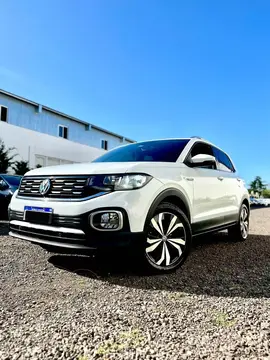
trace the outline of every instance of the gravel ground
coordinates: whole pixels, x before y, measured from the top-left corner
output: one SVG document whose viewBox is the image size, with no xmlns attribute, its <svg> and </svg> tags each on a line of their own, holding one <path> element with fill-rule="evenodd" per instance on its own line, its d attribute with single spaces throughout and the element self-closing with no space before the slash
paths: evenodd
<svg viewBox="0 0 270 360">
<path fill-rule="evenodd" d="M 104 258 L 102 262 L 94 258 L 53 255 L 33 245 L 15 240 L 7 236 L 7 226 L 0 223 L 0 280 L 0 359 L 70 359 L 74 360 L 107 359 L 270 359 L 270 209 L 254 209 L 251 216 L 251 235 L 246 243 L 230 243 L 225 233 L 196 241 L 191 255 L 182 268 L 174 274 L 153 276 L 136 273 L 131 260 L 123 261 L 120 254 L 117 259 Z"/>
</svg>

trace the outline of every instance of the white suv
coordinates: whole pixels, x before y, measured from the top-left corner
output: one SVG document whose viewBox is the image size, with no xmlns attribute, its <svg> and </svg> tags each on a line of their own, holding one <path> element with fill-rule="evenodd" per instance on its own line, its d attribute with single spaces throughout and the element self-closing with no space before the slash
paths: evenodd
<svg viewBox="0 0 270 360">
<path fill-rule="evenodd" d="M 10 235 L 42 246 L 55 252 L 72 251 L 76 253 L 113 246 L 135 245 L 147 265 L 162 271 L 169 271 L 182 265 L 191 248 L 192 237 L 202 234 L 227 229 L 233 240 L 245 240 L 248 236 L 250 207 L 249 206 L 249 195 L 242 180 L 237 176 L 235 168 L 229 156 L 221 150 L 207 141 L 197 137 L 191 138 L 155 140 L 136 143 L 115 148 L 91 163 L 84 163 L 41 168 L 29 171 L 22 179 L 20 187 L 13 196 L 9 207 Z"/>
</svg>

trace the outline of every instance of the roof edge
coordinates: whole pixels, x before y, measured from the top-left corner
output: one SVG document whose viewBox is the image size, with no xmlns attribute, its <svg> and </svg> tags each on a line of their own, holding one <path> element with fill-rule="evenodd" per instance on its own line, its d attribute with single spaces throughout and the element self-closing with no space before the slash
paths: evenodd
<svg viewBox="0 0 270 360">
<path fill-rule="evenodd" d="M 102 132 L 116 137 L 120 139 L 124 139 L 129 142 L 136 143 L 136 141 L 110 131 L 102 128 L 95 125 L 79 119 L 75 117 L 69 115 L 41 104 L 30 100 L 25 98 L 9 92 L 2 89 L 0 89 L 0 93 L 2 94 L 21 101 L 37 107 L 41 105 L 43 109 L 50 112 L 58 115 L 71 120 L 78 123 L 85 125 L 89 125 L 94 129 Z"/>
</svg>

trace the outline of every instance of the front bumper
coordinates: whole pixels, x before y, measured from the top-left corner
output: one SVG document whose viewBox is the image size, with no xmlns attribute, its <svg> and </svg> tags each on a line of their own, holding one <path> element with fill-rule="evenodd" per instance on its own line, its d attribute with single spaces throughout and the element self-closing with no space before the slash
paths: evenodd
<svg viewBox="0 0 270 360">
<path fill-rule="evenodd" d="M 62 216 L 54 214 L 52 220 L 52 224 L 47 225 L 32 223 L 24 221 L 24 213 L 20 211 L 9 210 L 9 235 L 24 240 L 29 241 L 36 244 L 58 248 L 73 250 L 75 252 L 80 252 L 84 250 L 92 250 L 105 247 L 128 246 L 134 241 L 137 241 L 142 238 L 144 232 L 131 232 L 128 217 L 126 212 L 124 209 L 114 208 L 114 210 L 122 211 L 123 219 L 123 226 L 121 230 L 117 231 L 101 231 L 93 229 L 89 224 L 89 218 L 92 212 L 88 212 L 75 217 L 76 216 Z"/>
<path fill-rule="evenodd" d="M 9 235 L 13 237 L 46 247 L 55 248 L 57 253 L 61 248 L 61 252 L 65 252 L 66 249 L 69 252 L 80 253 L 86 251 L 114 247 L 124 247 L 141 242 L 143 238 L 143 233 L 132 233 L 127 231 L 123 231 L 116 233 L 109 232 L 89 235 L 87 237 L 83 230 L 71 228 L 41 225 L 37 224 L 33 224 L 23 221 L 11 220 L 9 224 Z"/>
<path fill-rule="evenodd" d="M 10 231 L 9 234 L 14 237 L 41 245 L 55 247 L 61 247 L 69 249 L 92 249 L 86 245 L 85 240 L 85 235 L 83 231 L 75 229 L 47 226 L 36 224 L 32 224 L 27 222 L 15 220 L 11 220 L 9 226 Z"/>
<path fill-rule="evenodd" d="M 51 201 L 48 199 L 19 198 L 15 192 L 9 207 L 10 231 L 11 236 L 34 243 L 45 246 L 51 246 L 59 248 L 72 249 L 75 251 L 90 250 L 105 247 L 124 246 L 128 246 L 134 241 L 138 242 L 143 236 L 143 231 L 146 217 L 153 200 L 160 191 L 160 182 L 152 178 L 150 184 L 138 190 L 113 192 L 105 195 L 84 201 L 73 202 Z M 120 230 L 114 231 L 99 231 L 92 228 L 89 223 L 89 215 L 100 210 L 112 210 L 120 211 L 123 216 L 123 226 Z M 53 219 L 50 225 L 35 224 L 24 220 L 24 206 L 48 207 L 53 209 Z"/>
</svg>

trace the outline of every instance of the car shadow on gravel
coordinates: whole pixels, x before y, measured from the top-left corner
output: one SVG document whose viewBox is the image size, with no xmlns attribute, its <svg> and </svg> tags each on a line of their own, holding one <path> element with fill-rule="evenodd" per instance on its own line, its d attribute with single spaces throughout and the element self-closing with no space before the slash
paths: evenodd
<svg viewBox="0 0 270 360">
<path fill-rule="evenodd" d="M 8 226 L 8 221 L 0 220 L 0 236 L 7 236 L 9 231 Z"/>
<path fill-rule="evenodd" d="M 229 242 L 227 234 L 221 234 L 206 236 L 197 239 L 194 244 L 192 252 L 183 266 L 175 272 L 168 274 L 151 274 L 142 269 L 135 259 L 123 252 L 112 252 L 101 257 L 89 257 L 69 255 L 52 255 L 48 261 L 55 266 L 85 277 L 96 278 L 106 282 L 132 288 L 154 290 L 162 290 L 200 295 L 239 297 L 270 297 L 270 236 L 250 235 L 248 241 L 241 243 Z"/>
<path fill-rule="evenodd" d="M 270 206 L 256 205 L 258 206 L 254 206 L 250 207 L 250 209 L 251 211 L 255 210 L 268 209 L 269 207 Z"/>
</svg>

